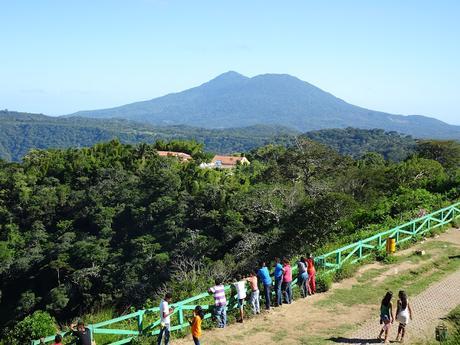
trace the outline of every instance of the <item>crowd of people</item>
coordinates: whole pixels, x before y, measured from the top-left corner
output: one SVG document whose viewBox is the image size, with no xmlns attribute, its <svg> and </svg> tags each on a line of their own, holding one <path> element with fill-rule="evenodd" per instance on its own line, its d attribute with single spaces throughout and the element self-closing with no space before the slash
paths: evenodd
<svg viewBox="0 0 460 345">
<path fill-rule="evenodd" d="M 389 332 L 392 325 L 395 321 L 399 322 L 396 340 L 398 342 L 404 342 L 404 339 L 406 331 L 406 326 L 413 317 L 413 311 L 410 304 L 409 304 L 407 295 L 405 291 L 399 291 L 398 296 L 397 307 L 395 313 L 392 302 L 393 292 L 388 291 L 382 300 L 380 310 L 380 323 L 382 326 L 378 339 L 383 341 L 386 345 L 389 340 Z"/>
<path fill-rule="evenodd" d="M 244 323 L 244 305 L 249 287 L 249 302 L 254 315 L 260 314 L 260 292 L 259 287 L 263 288 L 265 310 L 269 311 L 272 306 L 280 307 L 284 304 L 291 304 L 293 300 L 292 288 L 293 272 L 290 262 L 286 257 L 282 260 L 274 257 L 273 272 L 269 270 L 265 261 L 261 262 L 258 269 L 250 272 L 245 276 L 239 274 L 231 284 L 236 291 L 236 296 L 239 315 L 237 322 Z M 392 300 L 394 294 L 389 290 L 381 301 L 380 314 L 380 323 L 382 327 L 378 338 L 388 344 L 390 328 L 395 321 L 399 322 L 396 341 L 404 342 L 406 326 L 413 317 L 413 312 L 405 291 L 399 291 L 396 311 L 394 311 Z M 301 297 L 303 298 L 316 293 L 316 281 L 315 277 L 316 271 L 313 257 L 310 253 L 307 257 L 301 257 L 297 263 L 297 283 L 299 287 Z M 217 323 L 217 328 L 224 328 L 227 323 L 227 298 L 224 285 L 222 280 L 216 278 L 214 286 L 210 287 L 208 291 L 214 299 L 213 315 Z M 171 316 L 174 312 L 174 307 L 170 306 L 172 299 L 172 293 L 166 293 L 160 304 L 160 329 L 157 339 L 157 345 L 169 345 L 171 326 Z M 201 325 L 204 318 L 204 312 L 202 306 L 196 306 L 193 312 L 193 317 L 188 320 L 191 327 L 192 338 L 195 345 L 200 345 L 200 340 L 202 333 Z M 91 345 L 91 333 L 82 321 L 71 326 L 71 333 L 76 339 L 76 345 Z M 62 345 L 62 336 L 58 334 L 55 338 L 54 345 Z M 274 294 L 274 304 L 271 303 Z"/>
<path fill-rule="evenodd" d="M 254 315 L 260 314 L 260 291 L 259 287 L 263 289 L 265 310 L 269 311 L 273 305 L 275 307 L 280 307 L 284 304 L 291 304 L 293 300 L 292 288 L 293 276 L 293 271 L 290 262 L 286 257 L 282 260 L 274 257 L 273 270 L 271 273 L 265 261 L 261 262 L 257 270 L 251 271 L 246 276 L 238 275 L 232 284 L 236 292 L 237 305 L 239 312 L 239 317 L 237 322 L 244 323 L 244 303 L 247 298 L 248 286 L 250 291 L 249 302 Z M 300 289 L 302 298 L 312 294 L 316 293 L 316 282 L 315 277 L 316 271 L 313 257 L 310 253 L 307 257 L 301 257 L 297 263 L 297 283 Z M 213 295 L 214 301 L 213 315 L 217 323 L 217 328 L 224 328 L 227 323 L 227 298 L 224 285 L 222 279 L 215 279 L 215 285 L 209 288 L 208 292 Z M 167 293 L 160 304 L 161 329 L 157 339 L 157 344 L 169 345 L 170 331 L 171 324 L 170 319 L 170 315 L 174 312 L 174 308 L 169 306 L 172 297 L 171 293 Z M 203 309 L 199 306 L 194 309 L 193 319 L 189 320 L 191 327 L 192 337 L 195 345 L 200 345 L 201 329 L 201 323 L 204 317 Z M 272 303 L 273 287 L 274 291 L 275 300 L 274 304 Z"/>
</svg>

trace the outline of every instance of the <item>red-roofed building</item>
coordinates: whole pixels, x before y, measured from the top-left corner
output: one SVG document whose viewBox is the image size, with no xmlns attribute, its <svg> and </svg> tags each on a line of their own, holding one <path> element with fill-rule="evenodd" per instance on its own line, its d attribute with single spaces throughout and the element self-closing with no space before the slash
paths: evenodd
<svg viewBox="0 0 460 345">
<path fill-rule="evenodd" d="M 192 159 L 192 157 L 188 154 L 182 152 L 166 151 L 157 151 L 157 152 L 159 156 L 170 157 L 176 157 L 180 159 L 178 160 L 184 161 L 188 161 Z"/>
<path fill-rule="evenodd" d="M 250 163 L 246 157 L 225 156 L 223 155 L 215 155 L 211 162 L 214 166 L 214 167 L 223 168 L 232 168 L 236 166 L 238 164 L 250 164 Z"/>
</svg>

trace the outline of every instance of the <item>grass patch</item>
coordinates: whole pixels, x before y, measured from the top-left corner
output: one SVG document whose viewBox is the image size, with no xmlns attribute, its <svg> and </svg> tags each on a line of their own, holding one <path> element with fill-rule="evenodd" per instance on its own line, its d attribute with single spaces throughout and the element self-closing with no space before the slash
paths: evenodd
<svg viewBox="0 0 460 345">
<path fill-rule="evenodd" d="M 287 331 L 283 330 L 279 331 L 275 334 L 272 336 L 272 340 L 277 343 L 281 342 L 287 335 Z"/>
<path fill-rule="evenodd" d="M 396 292 L 402 289 L 406 290 L 409 295 L 414 295 L 419 293 L 425 289 L 434 281 L 439 280 L 448 274 L 460 268 L 460 259 L 448 259 L 451 251 L 447 251 L 438 259 L 429 263 L 425 264 L 414 270 L 406 271 L 396 275 L 389 276 L 383 281 L 379 283 L 372 283 L 372 281 L 365 281 L 361 279 L 361 283 L 353 285 L 351 288 L 334 290 L 328 298 L 318 302 L 318 306 L 331 308 L 335 308 L 337 304 L 341 304 L 350 307 L 357 304 L 367 304 L 371 301 L 376 301 L 376 305 L 388 289 Z M 377 271 L 370 270 L 368 274 L 376 277 Z"/>
<path fill-rule="evenodd" d="M 386 268 L 374 268 L 366 271 L 357 277 L 357 281 L 361 283 L 367 282 L 371 281 L 379 276 L 388 269 Z"/>
</svg>

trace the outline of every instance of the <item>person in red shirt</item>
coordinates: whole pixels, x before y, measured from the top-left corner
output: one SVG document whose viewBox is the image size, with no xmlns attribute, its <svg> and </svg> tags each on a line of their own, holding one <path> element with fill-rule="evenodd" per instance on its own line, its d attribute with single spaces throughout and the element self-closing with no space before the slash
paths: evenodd
<svg viewBox="0 0 460 345">
<path fill-rule="evenodd" d="M 308 283 L 307 283 L 310 295 L 316 293 L 316 279 L 315 281 L 316 270 L 314 264 L 314 258 L 312 254 L 308 254 L 306 261 L 308 277 Z"/>
</svg>

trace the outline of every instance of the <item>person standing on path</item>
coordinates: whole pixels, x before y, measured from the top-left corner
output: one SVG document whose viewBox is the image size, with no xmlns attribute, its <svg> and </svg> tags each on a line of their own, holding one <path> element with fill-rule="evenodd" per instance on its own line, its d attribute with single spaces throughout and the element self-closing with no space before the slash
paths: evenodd
<svg viewBox="0 0 460 345">
<path fill-rule="evenodd" d="M 406 327 L 409 321 L 413 319 L 413 312 L 411 307 L 408 301 L 407 295 L 405 291 L 399 291 L 398 296 L 399 298 L 397 304 L 397 313 L 396 319 L 399 323 L 397 336 L 396 341 L 404 342 Z"/>
<path fill-rule="evenodd" d="M 157 345 L 161 345 L 164 336 L 164 344 L 167 345 L 169 344 L 170 334 L 170 326 L 171 322 L 170 319 L 170 315 L 174 312 L 174 308 L 170 308 L 169 305 L 172 299 L 172 293 L 166 293 L 164 297 L 160 303 L 160 332 L 157 339 Z"/>
<path fill-rule="evenodd" d="M 384 297 L 381 302 L 380 313 L 380 324 L 383 325 L 378 338 L 378 340 L 384 340 L 386 344 L 388 341 L 388 335 L 391 325 L 394 321 L 393 308 L 391 300 L 392 300 L 393 294 L 391 291 L 388 291 Z M 386 338 L 382 339 L 382 336 L 385 332 L 385 337 Z"/>
<path fill-rule="evenodd" d="M 305 263 L 307 258 L 301 257 L 297 264 L 298 269 L 298 273 L 297 282 L 299 286 L 302 298 L 303 298 L 307 297 L 308 293 L 307 283 L 308 281 L 308 277 L 307 268 Z"/>
<path fill-rule="evenodd" d="M 283 271 L 283 267 L 280 262 L 280 259 L 276 256 L 274 260 L 275 262 L 275 266 L 273 275 L 274 275 L 275 284 L 276 306 L 281 306 L 282 304 L 282 291 Z"/>
<path fill-rule="evenodd" d="M 283 293 L 285 296 L 286 303 L 291 304 L 292 302 L 292 290 L 291 286 L 292 280 L 292 268 L 291 268 L 289 260 L 285 258 L 284 260 L 283 258 L 283 276 L 282 289 Z"/>
<path fill-rule="evenodd" d="M 202 334 L 202 332 L 201 325 L 204 318 L 204 314 L 203 310 L 201 306 L 196 306 L 193 313 L 193 319 L 189 321 L 191 328 L 192 337 L 194 342 L 194 345 L 200 345 L 199 337 L 200 338 Z"/>
<path fill-rule="evenodd" d="M 314 258 L 312 254 L 308 254 L 306 261 L 308 277 L 308 283 L 307 283 L 309 291 L 309 294 L 315 294 L 316 292 L 316 270 L 314 264 Z"/>
<path fill-rule="evenodd" d="M 224 328 L 226 325 L 226 307 L 227 303 L 225 293 L 225 289 L 221 279 L 215 279 L 215 286 L 211 287 L 208 291 L 213 294 L 215 302 L 214 315 L 217 320 L 218 328 Z"/>
<path fill-rule="evenodd" d="M 237 281 L 233 284 L 235 287 L 237 292 L 238 306 L 240 313 L 240 318 L 239 322 L 243 323 L 244 317 L 244 301 L 246 298 L 246 282 L 241 275 L 237 275 Z"/>
<path fill-rule="evenodd" d="M 266 311 L 270 310 L 271 287 L 272 281 L 270 274 L 266 265 L 265 261 L 261 261 L 260 268 L 257 275 L 262 282 L 264 287 L 265 307 Z"/>
<path fill-rule="evenodd" d="M 246 279 L 249 283 L 251 290 L 250 301 L 251 307 L 252 305 L 252 310 L 254 314 L 259 314 L 260 312 L 260 292 L 258 288 L 258 280 L 255 272 L 251 271 L 250 275 Z"/>
</svg>

